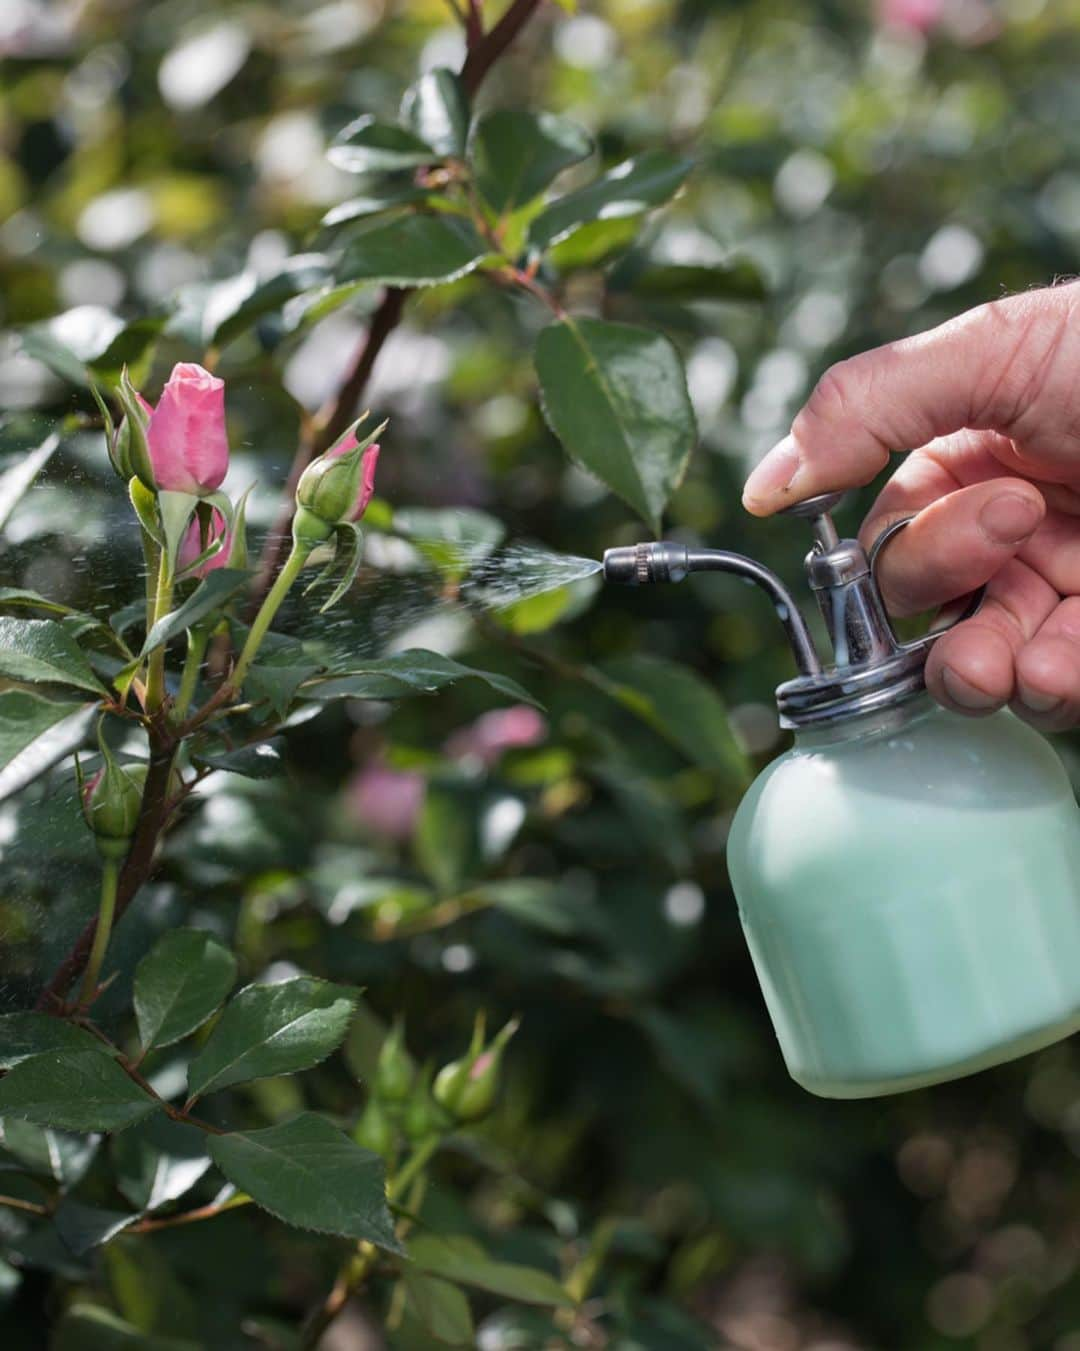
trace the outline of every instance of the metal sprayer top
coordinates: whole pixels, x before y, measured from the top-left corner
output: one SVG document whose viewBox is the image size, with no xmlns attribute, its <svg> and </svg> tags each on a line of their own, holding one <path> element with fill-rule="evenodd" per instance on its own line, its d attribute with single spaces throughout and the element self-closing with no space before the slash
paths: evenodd
<svg viewBox="0 0 1080 1351">
<path fill-rule="evenodd" d="M 659 542 L 609 549 L 603 557 L 604 578 L 629 585 L 681 581 L 689 572 L 722 571 L 742 576 L 762 587 L 770 595 L 793 650 L 800 675 L 778 687 L 776 694 L 781 724 L 788 728 L 817 726 L 895 705 L 924 689 L 924 667 L 929 646 L 946 630 L 941 628 L 911 642 L 900 642 L 892 628 L 876 578 L 876 563 L 884 546 L 911 518 L 896 521 L 879 537 L 868 553 L 856 539 L 840 539 L 831 514 L 844 495 L 827 493 L 796 504 L 787 513 L 810 521 L 815 541 L 805 563 L 809 584 L 817 598 L 833 649 L 833 664 L 824 668 L 804 618 L 787 588 L 772 572 L 754 560 L 727 551 L 691 548 L 677 543 Z M 971 616 L 981 603 L 982 593 L 977 594 L 956 622 Z"/>
</svg>

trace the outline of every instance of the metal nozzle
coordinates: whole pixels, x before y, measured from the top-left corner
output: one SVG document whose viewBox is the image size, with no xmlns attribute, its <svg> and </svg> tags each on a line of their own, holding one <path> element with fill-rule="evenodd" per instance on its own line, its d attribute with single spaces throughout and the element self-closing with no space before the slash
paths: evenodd
<svg viewBox="0 0 1080 1351">
<path fill-rule="evenodd" d="M 821 663 L 804 620 L 791 595 L 775 575 L 754 560 L 724 550 L 692 549 L 680 544 L 662 541 L 608 549 L 603 555 L 603 575 L 607 581 L 630 585 L 682 581 L 689 572 L 727 572 L 743 577 L 765 590 L 772 600 L 792 647 L 800 672 L 807 676 L 821 673 Z"/>
<path fill-rule="evenodd" d="M 685 546 L 666 542 L 654 542 L 607 549 L 603 557 L 603 573 L 606 580 L 627 585 L 641 585 L 650 583 L 682 581 L 690 569 L 688 551 Z"/>
</svg>

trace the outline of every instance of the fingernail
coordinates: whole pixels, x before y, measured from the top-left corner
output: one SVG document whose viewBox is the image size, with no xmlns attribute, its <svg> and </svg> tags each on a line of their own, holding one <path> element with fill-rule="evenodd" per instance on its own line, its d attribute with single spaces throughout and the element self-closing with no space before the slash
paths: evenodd
<svg viewBox="0 0 1080 1351">
<path fill-rule="evenodd" d="M 993 542 L 1004 545 L 1014 545 L 1028 538 L 1038 526 L 1043 514 L 1038 503 L 1028 497 L 1015 493 L 1006 493 L 995 497 L 985 504 L 978 516 L 980 526 Z"/>
<path fill-rule="evenodd" d="M 1025 686 L 1021 685 L 1019 689 L 1020 700 L 1026 708 L 1033 712 L 1040 714 L 1047 714 L 1058 708 L 1062 702 L 1061 698 L 1033 690 Z"/>
<path fill-rule="evenodd" d="M 789 434 L 769 451 L 749 476 L 744 487 L 743 502 L 746 506 L 756 505 L 774 508 L 777 504 L 774 499 L 790 487 L 801 466 L 801 459 L 793 438 Z"/>
<path fill-rule="evenodd" d="M 960 676 L 949 667 L 944 667 L 942 674 L 943 685 L 950 700 L 958 706 L 973 711 L 984 711 L 997 707 L 999 700 L 979 689 Z"/>
</svg>

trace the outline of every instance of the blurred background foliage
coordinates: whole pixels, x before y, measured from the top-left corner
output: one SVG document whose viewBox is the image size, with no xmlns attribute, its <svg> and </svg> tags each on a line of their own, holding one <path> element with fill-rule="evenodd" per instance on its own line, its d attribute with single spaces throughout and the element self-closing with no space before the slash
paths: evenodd
<svg viewBox="0 0 1080 1351">
<path fill-rule="evenodd" d="M 291 605 L 292 630 L 353 653 L 434 646 L 523 682 L 546 711 L 492 710 L 491 690 L 466 683 L 435 698 L 336 705 L 287 733 L 282 777 L 215 776 L 117 937 L 126 971 L 157 933 L 181 921 L 207 925 L 235 942 L 247 975 L 295 967 L 365 986 L 375 1016 L 405 1015 L 412 1053 L 444 1059 L 460 1049 L 477 1008 L 523 1016 L 498 1109 L 471 1150 L 444 1160 L 425 1206 L 509 1259 L 591 1274 L 591 1297 L 574 1326 L 479 1300 L 482 1351 L 548 1346 L 775 1351 L 1080 1348 L 1080 1062 L 1072 1045 L 936 1090 L 866 1104 L 816 1101 L 787 1080 L 740 933 L 723 861 L 726 827 L 749 774 L 782 747 L 769 694 L 791 668 L 775 619 L 758 594 L 717 576 L 658 593 L 614 593 L 583 582 L 493 618 L 454 603 L 376 529 L 395 510 L 484 513 L 418 518 L 417 534 L 486 530 L 588 558 L 644 533 L 625 507 L 566 459 L 540 417 L 530 351 L 545 312 L 473 278 L 417 295 L 381 356 L 366 402 L 390 418 L 364 572 L 349 601 L 325 619 Z M 843 355 L 938 322 L 971 304 L 1075 270 L 1080 228 L 1080 5 L 1073 0 L 891 0 L 878 12 L 855 0 L 592 0 L 576 13 L 546 5 L 485 85 L 481 105 L 549 108 L 589 127 L 599 147 L 588 173 L 657 146 L 696 156 L 699 166 L 675 204 L 642 223 L 591 226 L 555 259 L 555 279 L 573 310 L 660 326 L 683 351 L 701 439 L 666 521 L 667 534 L 753 553 L 799 585 L 805 533 L 797 523 L 751 523 L 737 505 L 747 465 L 780 435 L 821 370 Z M 323 154 L 337 130 L 365 110 L 391 117 L 416 71 L 461 61 L 459 25 L 439 0 L 4 1 L 0 9 L 0 450 L 11 456 L 89 400 L 40 359 L 53 315 L 172 316 L 144 382 L 204 353 L 177 316 L 175 295 L 245 271 L 269 278 L 294 254 L 320 248 L 324 213 L 357 189 Z M 38 1350 L 72 1292 L 88 1291 L 146 1331 L 215 1347 L 266 1346 L 326 1286 L 329 1249 L 245 1211 L 80 1258 L 30 1242 L 13 1217 L 0 1213 L 3 1345 Z M 248 520 L 267 529 L 305 416 L 334 392 L 363 334 L 375 291 L 293 332 L 277 309 L 215 354 L 227 387 L 236 486 L 257 480 Z M 138 543 L 96 431 L 75 429 L 6 525 L 0 579 L 91 608 L 134 596 Z M 93 844 L 75 820 L 70 774 L 56 774 L 0 806 L 3 1006 L 24 1007 L 95 904 Z M 734 260 L 765 282 L 763 299 L 712 298 L 703 279 L 661 289 L 623 283 L 663 262 L 705 267 Z M 355 1117 L 360 1090 L 335 1061 L 303 1080 L 319 1108 Z M 628 667 L 659 690 L 669 725 L 659 731 L 604 685 Z M 294 1113 L 302 1089 L 274 1079 L 245 1090 L 264 1121 Z M 360 1308 L 333 1333 L 340 1348 L 382 1344 Z M 675 661 L 716 687 L 729 711 L 668 680 Z M 128 975 L 106 997 L 118 1011 L 129 1001 Z M 134 1317 L 149 1289 L 158 1313 Z"/>
</svg>

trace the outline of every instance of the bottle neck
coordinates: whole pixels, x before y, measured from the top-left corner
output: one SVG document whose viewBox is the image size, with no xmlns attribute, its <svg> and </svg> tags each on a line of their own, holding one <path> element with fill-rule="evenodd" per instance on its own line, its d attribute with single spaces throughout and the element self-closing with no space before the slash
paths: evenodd
<svg viewBox="0 0 1080 1351">
<path fill-rule="evenodd" d="M 924 690 L 901 702 L 876 710 L 843 718 L 818 726 L 800 728 L 795 730 L 795 747 L 800 750 L 810 750 L 849 741 L 896 734 L 933 713 L 938 707 Z"/>
</svg>

